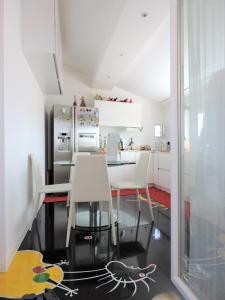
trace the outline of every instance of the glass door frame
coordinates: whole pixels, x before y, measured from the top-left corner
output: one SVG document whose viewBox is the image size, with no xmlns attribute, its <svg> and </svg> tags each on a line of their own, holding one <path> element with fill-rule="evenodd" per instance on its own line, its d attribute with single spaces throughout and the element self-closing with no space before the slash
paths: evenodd
<svg viewBox="0 0 225 300">
<path fill-rule="evenodd" d="M 181 106 L 182 84 L 182 75 L 183 71 L 182 56 L 182 49 L 181 32 L 182 28 L 181 9 L 181 0 L 170 0 L 170 23 L 171 39 L 170 37 L 171 45 L 171 90 L 170 113 L 171 135 L 171 178 L 171 257 L 171 278 L 173 282 L 185 299 L 198 300 L 191 290 L 186 284 L 181 277 L 181 273 L 182 237 L 181 232 L 182 224 L 181 211 L 182 183 L 182 175 L 181 170 L 182 154 L 181 135 L 182 137 L 181 118 Z"/>
<path fill-rule="evenodd" d="M 5 157 L 5 146 L 4 141 L 5 143 L 4 128 L 5 124 L 4 115 L 4 29 L 5 31 L 4 24 L 4 1 L 0 0 L 0 67 L 1 65 L 0 72 L 0 133 L 1 137 L 0 154 L 0 179 L 1 177 L 0 184 L 0 208 L 1 206 L 0 213 L 0 272 L 5 272 L 7 268 L 6 253 L 6 231 L 5 224 L 6 226 L 5 213 Z"/>
</svg>

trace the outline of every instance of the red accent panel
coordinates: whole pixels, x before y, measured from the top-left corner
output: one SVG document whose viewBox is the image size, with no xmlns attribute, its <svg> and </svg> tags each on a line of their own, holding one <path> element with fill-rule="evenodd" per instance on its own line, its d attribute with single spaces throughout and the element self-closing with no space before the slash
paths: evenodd
<svg viewBox="0 0 225 300">
<path fill-rule="evenodd" d="M 185 217 L 187 221 L 190 221 L 190 201 L 186 200 L 185 201 L 184 205 L 185 203 Z"/>
<path fill-rule="evenodd" d="M 150 195 L 153 200 L 160 203 L 161 204 L 168 208 L 170 208 L 170 204 L 171 198 L 170 194 L 166 192 L 153 187 L 154 188 L 149 188 Z M 44 202 L 46 204 L 48 203 L 65 202 L 67 201 L 67 196 L 63 195 L 65 196 L 46 196 Z M 137 194 L 135 190 L 131 190 L 127 189 L 125 190 L 121 190 L 121 196 L 126 196 L 133 195 Z M 113 191 L 112 194 L 113 197 L 117 196 L 116 195 L 116 191 Z M 146 192 L 143 190 L 139 190 L 141 191 L 139 192 L 144 194 Z"/>
<path fill-rule="evenodd" d="M 45 196 L 44 203 L 44 204 L 51 203 L 62 202 L 66 202 L 67 200 L 67 196 L 63 195 L 64 196 Z"/>
</svg>

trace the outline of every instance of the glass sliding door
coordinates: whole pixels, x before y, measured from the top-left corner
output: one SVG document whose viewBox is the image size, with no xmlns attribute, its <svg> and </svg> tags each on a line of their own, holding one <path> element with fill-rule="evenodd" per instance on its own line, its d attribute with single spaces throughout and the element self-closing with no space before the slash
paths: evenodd
<svg viewBox="0 0 225 300">
<path fill-rule="evenodd" d="M 181 65 L 181 73 L 180 122 L 179 150 L 180 154 L 180 183 L 179 206 L 180 212 L 179 223 L 181 229 L 179 239 L 180 243 L 179 252 L 180 277 L 200 300 L 220 300 L 225 299 L 225 0 L 180 0 L 180 19 L 181 29 L 180 33 Z"/>
</svg>

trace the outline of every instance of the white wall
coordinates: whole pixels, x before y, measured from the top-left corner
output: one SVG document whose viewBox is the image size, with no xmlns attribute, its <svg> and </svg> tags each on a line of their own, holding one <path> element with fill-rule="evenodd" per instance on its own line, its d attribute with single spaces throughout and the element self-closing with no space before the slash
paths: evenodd
<svg viewBox="0 0 225 300">
<path fill-rule="evenodd" d="M 137 130 L 132 132 L 128 132 L 124 129 L 107 128 L 103 128 L 99 131 L 103 136 L 112 131 L 119 130 L 122 137 L 127 143 L 131 136 L 137 145 L 144 145 L 149 144 L 154 147 L 154 123 L 164 123 L 164 116 L 165 118 L 164 108 L 161 104 L 155 101 L 152 101 L 131 93 L 130 92 L 117 87 L 116 87 L 111 90 L 104 90 L 91 88 L 89 78 L 80 73 L 75 72 L 75 71 L 67 66 L 64 66 L 64 94 L 61 96 L 47 96 L 46 101 L 46 110 L 48 114 L 51 109 L 53 104 L 73 105 L 73 97 L 75 94 L 79 105 L 81 96 L 84 96 L 87 105 L 94 106 L 94 97 L 97 93 L 105 97 L 132 98 L 134 102 L 142 104 L 142 111 L 143 129 L 142 133 Z"/>
<path fill-rule="evenodd" d="M 44 97 L 27 63 L 22 50 L 21 35 L 21 0 L 4 0 L 4 101 L 4 127 L 5 143 L 4 147 L 5 159 L 5 195 L 4 199 L 5 207 L 5 212 L 0 211 L 0 214 L 5 215 L 5 236 L 4 251 L 0 257 L 2 270 L 6 269 L 16 251 L 23 239 L 27 231 L 30 220 L 32 203 L 30 169 L 28 163 L 28 154 L 35 153 L 41 164 L 42 172 L 44 170 Z"/>
<path fill-rule="evenodd" d="M 171 141 L 171 137 L 170 120 L 169 116 L 170 114 L 170 107 L 169 109 L 170 101 L 172 100 L 168 99 L 162 102 L 163 116 L 163 120 L 165 128 L 165 137 L 164 137 L 166 141 Z"/>
<path fill-rule="evenodd" d="M 46 109 L 47 113 L 49 113 L 53 105 L 53 104 L 57 104 L 72 105 L 74 100 L 74 95 L 76 95 L 77 101 L 77 103 L 80 103 L 80 100 L 81 96 L 85 96 L 85 100 L 88 100 L 86 105 L 93 105 L 93 103 L 91 95 L 91 88 L 89 85 L 89 79 L 84 76 L 83 74 L 79 74 L 78 72 L 75 73 L 70 67 L 66 66 L 64 66 L 63 73 L 63 95 L 47 95 L 46 98 Z"/>
</svg>

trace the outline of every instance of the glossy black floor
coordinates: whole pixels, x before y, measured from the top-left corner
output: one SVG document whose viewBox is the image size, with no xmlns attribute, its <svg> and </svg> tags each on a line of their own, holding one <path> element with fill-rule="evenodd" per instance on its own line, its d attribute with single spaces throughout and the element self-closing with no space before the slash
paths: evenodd
<svg viewBox="0 0 225 300">
<path fill-rule="evenodd" d="M 141 214 L 138 213 L 138 206 L 134 197 L 130 196 L 122 199 L 121 204 L 120 223 L 117 227 L 117 233 L 118 247 L 113 247 L 111 243 L 111 230 L 107 229 L 103 231 L 92 231 L 87 228 L 82 231 L 76 229 L 71 231 L 70 247 L 66 249 L 65 245 L 67 221 L 67 209 L 65 204 L 46 205 L 41 208 L 37 221 L 33 225 L 32 232 L 28 233 L 24 241 L 21 246 L 21 250 L 28 249 L 37 250 L 43 253 L 44 258 L 43 262 L 54 263 L 62 261 L 68 261 L 70 265 L 62 265 L 63 271 L 77 272 L 64 274 L 64 280 L 74 280 L 72 281 L 64 281 L 63 284 L 72 290 L 78 289 L 77 295 L 73 295 L 73 299 L 124 299 L 129 298 L 142 300 L 151 299 L 156 295 L 165 292 L 171 292 L 177 294 L 180 300 L 181 297 L 170 280 L 170 211 L 160 207 L 154 207 L 155 222 L 152 226 L 148 207 L 145 202 L 141 203 Z M 64 290 L 56 287 L 53 292 L 48 292 L 43 296 L 39 296 L 39 299 L 50 299 L 53 297 L 63 299 L 68 299 L 70 295 Z M 88 206 L 84 205 L 79 208 L 78 215 L 89 210 Z M 150 267 L 145 270 L 131 268 L 132 266 L 141 268 Z M 145 278 L 147 272 L 150 279 Z M 78 272 L 92 270 L 92 272 Z"/>
</svg>

